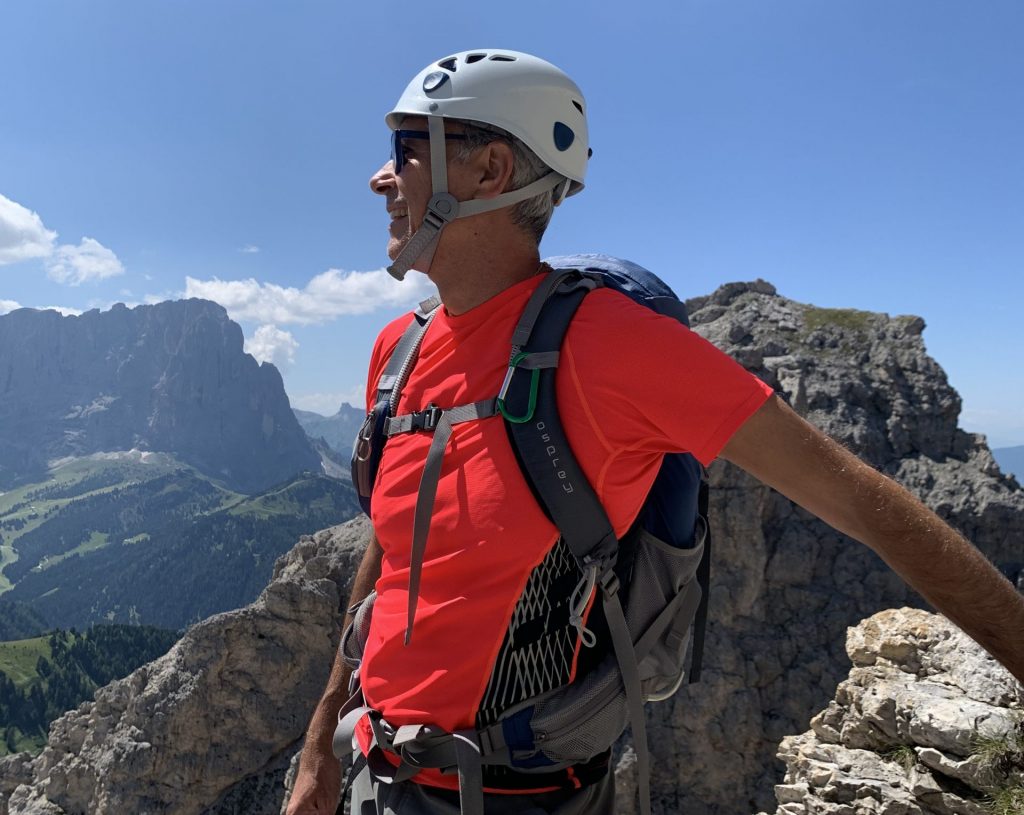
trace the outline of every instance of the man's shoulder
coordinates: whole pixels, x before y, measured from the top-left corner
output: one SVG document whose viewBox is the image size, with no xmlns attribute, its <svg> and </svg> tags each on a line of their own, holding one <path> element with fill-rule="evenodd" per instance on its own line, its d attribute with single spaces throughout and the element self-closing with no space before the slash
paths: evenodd
<svg viewBox="0 0 1024 815">
<path fill-rule="evenodd" d="M 658 313 L 653 309 L 634 300 L 628 295 L 611 287 L 602 287 L 591 292 L 582 302 L 572 324 L 574 337 L 589 337 L 597 341 L 605 340 L 624 341 L 631 338 L 635 341 L 642 337 L 655 338 L 677 336 L 690 331 L 683 323 L 673 317 Z"/>
</svg>

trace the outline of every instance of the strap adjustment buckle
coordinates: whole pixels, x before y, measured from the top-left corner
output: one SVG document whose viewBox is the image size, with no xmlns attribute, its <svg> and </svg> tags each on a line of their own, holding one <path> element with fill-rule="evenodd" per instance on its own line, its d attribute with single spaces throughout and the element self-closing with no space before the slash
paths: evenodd
<svg viewBox="0 0 1024 815">
<path fill-rule="evenodd" d="M 419 430 L 432 431 L 436 428 L 444 413 L 443 409 L 430 403 L 424 410 L 417 413 L 411 414 L 411 425 L 410 429 L 414 431 Z"/>
</svg>

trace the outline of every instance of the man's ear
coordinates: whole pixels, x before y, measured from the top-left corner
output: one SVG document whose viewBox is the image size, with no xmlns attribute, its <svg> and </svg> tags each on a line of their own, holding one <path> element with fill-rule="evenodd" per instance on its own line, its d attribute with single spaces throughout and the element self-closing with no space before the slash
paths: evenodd
<svg viewBox="0 0 1024 815">
<path fill-rule="evenodd" d="M 478 188 L 474 197 L 480 199 L 489 199 L 494 198 L 506 191 L 511 179 L 514 167 L 514 154 L 510 145 L 503 141 L 495 140 L 484 146 L 478 156 Z"/>
</svg>

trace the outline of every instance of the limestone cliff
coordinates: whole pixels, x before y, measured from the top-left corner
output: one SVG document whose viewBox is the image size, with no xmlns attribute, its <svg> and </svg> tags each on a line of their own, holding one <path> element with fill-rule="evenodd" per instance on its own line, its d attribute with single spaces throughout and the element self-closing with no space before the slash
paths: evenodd
<svg viewBox="0 0 1024 815">
<path fill-rule="evenodd" d="M 787 766 L 785 781 L 775 788 L 779 805 L 775 815 L 983 815 L 1024 812 L 1024 689 L 983 650 L 942 617 L 918 610 L 904 609 L 878 613 L 848 632 L 847 651 L 854 666 L 826 709 L 813 718 L 809 732 L 784 739 L 778 753 Z"/>
<path fill-rule="evenodd" d="M 11 789 L 10 813 L 257 813 L 278 811 L 281 778 L 327 673 L 358 538 L 366 529 L 355 522 L 302 541 L 276 569 L 275 580 L 254 606 L 213 618 L 194 628 L 166 658 L 99 692 L 97 701 L 55 723 L 47 750 L 33 764 L 15 756 L 0 767 L 0 795 Z M 871 552 L 837 533 L 736 469 L 718 462 L 712 469 L 711 519 L 716 538 L 704 681 L 649 709 L 655 813 L 733 815 L 775 808 L 772 790 L 784 770 L 774 757 L 784 736 L 805 731 L 810 717 L 823 708 L 850 667 L 842 646 L 846 628 L 885 608 L 921 603 Z M 983 440 L 957 429 L 959 398 L 923 345 L 921 319 L 808 307 L 778 296 L 768 283 L 733 284 L 689 303 L 695 328 L 782 392 L 796 409 L 904 484 L 971 538 L 1014 578 L 1020 569 L 1024 536 L 1024 490 L 1000 474 Z M 624 795 L 618 812 L 631 813 L 632 798 Z"/>
<path fill-rule="evenodd" d="M 52 459 L 134 449 L 172 452 L 182 461 L 244 493 L 258 492 L 306 470 L 320 471 L 319 457 L 311 448 L 290 409 L 279 371 L 244 354 L 242 331 L 219 304 L 191 299 L 129 309 L 120 303 L 104 313 L 96 310 L 77 316 L 62 316 L 54 311 L 20 309 L 0 317 L 0 486 L 39 480 Z"/>
<path fill-rule="evenodd" d="M 849 668 L 842 644 L 847 627 L 887 607 L 924 604 L 871 551 L 839 534 L 734 467 L 718 461 L 712 468 L 711 524 L 716 536 L 704 680 L 649 711 L 649 728 L 672 736 L 653 739 L 655 804 L 665 813 L 732 815 L 772 806 L 771 790 L 782 769 L 773 758 L 782 737 L 805 730 L 808 719 L 824 705 Z M 961 401 L 938 364 L 925 351 L 922 319 L 807 306 L 780 297 L 769 283 L 726 285 L 709 296 L 688 301 L 693 328 L 783 393 L 797 411 L 908 488 L 973 541 L 1015 580 L 1024 560 L 1024 489 L 1000 474 L 982 437 L 965 433 L 956 427 Z"/>
</svg>

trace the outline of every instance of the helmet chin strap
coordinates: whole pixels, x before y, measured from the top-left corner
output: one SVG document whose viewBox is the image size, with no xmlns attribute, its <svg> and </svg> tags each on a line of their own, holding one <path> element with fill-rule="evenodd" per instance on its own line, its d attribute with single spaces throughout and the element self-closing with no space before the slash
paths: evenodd
<svg viewBox="0 0 1024 815">
<path fill-rule="evenodd" d="M 473 199 L 463 202 L 457 201 L 447 190 L 447 157 L 444 133 L 444 118 L 437 116 L 427 116 L 430 136 L 432 191 L 422 223 L 387 270 L 396 279 L 403 280 L 407 272 L 414 267 L 425 274 L 429 270 L 440 233 L 447 224 L 454 220 L 510 206 L 545 192 L 567 181 L 559 173 L 552 171 L 523 188 L 503 193 L 492 199 Z"/>
</svg>

